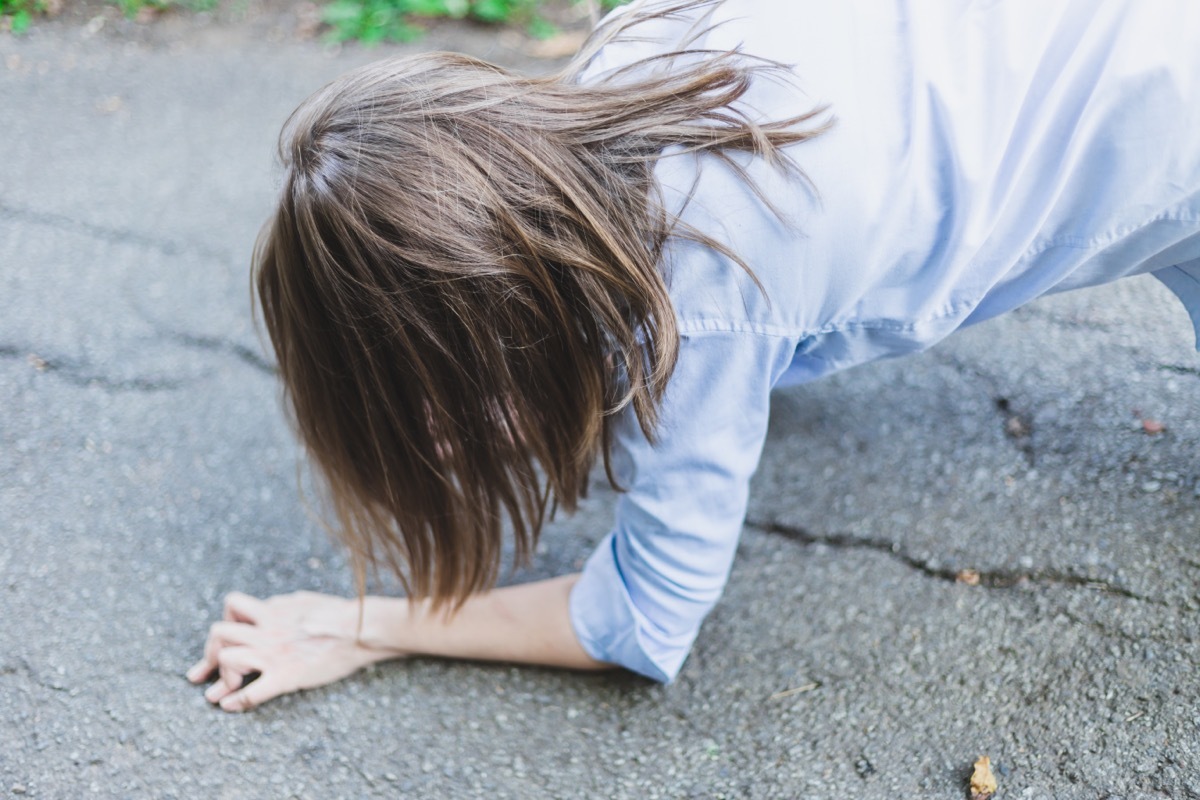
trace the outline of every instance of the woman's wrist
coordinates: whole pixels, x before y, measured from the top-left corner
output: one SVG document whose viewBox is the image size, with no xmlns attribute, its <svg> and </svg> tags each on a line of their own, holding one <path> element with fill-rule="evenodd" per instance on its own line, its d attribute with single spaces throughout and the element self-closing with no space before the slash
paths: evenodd
<svg viewBox="0 0 1200 800">
<path fill-rule="evenodd" d="M 361 599 L 347 599 L 348 607 L 344 613 L 348 614 L 351 635 L 370 663 L 413 654 L 417 646 L 413 640 L 410 619 L 411 608 L 408 599 L 377 596 L 368 596 Z"/>
</svg>

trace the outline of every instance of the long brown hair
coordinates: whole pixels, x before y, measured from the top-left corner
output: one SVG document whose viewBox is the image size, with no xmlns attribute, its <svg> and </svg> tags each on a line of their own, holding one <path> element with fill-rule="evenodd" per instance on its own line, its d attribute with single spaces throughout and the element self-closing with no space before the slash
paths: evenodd
<svg viewBox="0 0 1200 800">
<path fill-rule="evenodd" d="M 296 427 L 327 483 L 341 539 L 348 546 L 361 589 L 368 567 L 388 566 L 412 596 L 454 605 L 496 581 L 505 519 L 510 520 L 518 561 L 528 557 L 551 507 L 574 511 L 597 453 L 608 463 L 609 431 L 615 412 L 630 404 L 647 436 L 654 436 L 658 404 L 674 367 L 679 342 L 673 309 L 658 263 L 668 238 L 680 235 L 723 249 L 701 232 L 682 228 L 659 204 L 651 170 L 667 146 L 717 155 L 743 150 L 799 172 L 780 148 L 817 135 L 816 113 L 759 124 L 731 107 L 758 74 L 784 68 L 732 52 L 667 54 L 582 84 L 577 78 L 600 47 L 647 20 L 669 18 L 720 0 L 646 5 L 599 29 L 575 61 L 555 77 L 528 79 L 464 55 L 437 53 L 375 63 L 342 77 L 303 102 L 286 124 L 279 143 L 285 178 L 278 208 L 263 230 L 255 256 L 254 280 Z"/>
</svg>

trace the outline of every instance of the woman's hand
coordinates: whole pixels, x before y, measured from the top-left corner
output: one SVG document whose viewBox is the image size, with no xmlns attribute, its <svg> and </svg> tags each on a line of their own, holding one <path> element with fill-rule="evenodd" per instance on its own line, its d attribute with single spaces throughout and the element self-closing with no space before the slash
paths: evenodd
<svg viewBox="0 0 1200 800">
<path fill-rule="evenodd" d="M 404 656 L 402 651 L 367 647 L 358 638 L 359 603 L 352 600 L 310 592 L 299 592 L 261 600 L 235 591 L 226 597 L 223 621 L 212 624 L 202 659 L 187 672 L 189 681 L 199 684 L 216 676 L 216 681 L 205 691 L 205 698 L 227 711 L 243 712 L 279 695 L 335 682 L 374 662 Z"/>
</svg>

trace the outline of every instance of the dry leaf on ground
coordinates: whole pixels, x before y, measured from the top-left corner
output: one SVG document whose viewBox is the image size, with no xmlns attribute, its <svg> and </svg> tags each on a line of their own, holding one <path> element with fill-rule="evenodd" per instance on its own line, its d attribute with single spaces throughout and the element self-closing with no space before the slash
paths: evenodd
<svg viewBox="0 0 1200 800">
<path fill-rule="evenodd" d="M 1010 438 L 1019 439 L 1027 437 L 1031 434 L 1031 427 L 1030 423 L 1019 415 L 1011 415 L 1005 422 L 1005 432 Z"/>
<path fill-rule="evenodd" d="M 991 769 L 990 757 L 982 756 L 974 763 L 974 770 L 970 780 L 970 800 L 988 800 L 996 793 L 998 786 Z"/>
<path fill-rule="evenodd" d="M 970 586 L 978 586 L 981 581 L 981 575 L 978 570 L 967 568 L 959 571 L 955 577 L 957 583 L 964 584 Z"/>
</svg>

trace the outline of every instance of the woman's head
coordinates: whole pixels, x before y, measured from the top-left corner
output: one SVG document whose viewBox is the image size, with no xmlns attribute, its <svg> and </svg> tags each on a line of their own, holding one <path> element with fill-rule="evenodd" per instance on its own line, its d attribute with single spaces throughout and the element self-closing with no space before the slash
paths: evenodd
<svg viewBox="0 0 1200 800">
<path fill-rule="evenodd" d="M 768 150 L 812 134 L 790 130 L 796 120 L 761 127 L 719 111 L 743 92 L 753 67 L 720 56 L 680 74 L 662 73 L 634 85 L 579 85 L 570 77 L 526 79 L 462 55 L 434 54 L 377 63 L 351 73 L 310 97 L 289 119 L 280 141 L 284 178 L 279 206 L 261 236 L 254 266 L 257 291 L 299 433 L 328 483 L 341 534 L 359 571 L 383 563 L 398 572 L 413 595 L 455 601 L 492 584 L 499 566 L 504 519 L 510 520 L 519 558 L 530 552 L 551 502 L 572 511 L 598 451 L 606 454 L 610 415 L 631 404 L 648 436 L 678 348 L 672 309 L 657 263 L 673 224 L 654 202 L 651 168 L 663 148 Z"/>
</svg>

